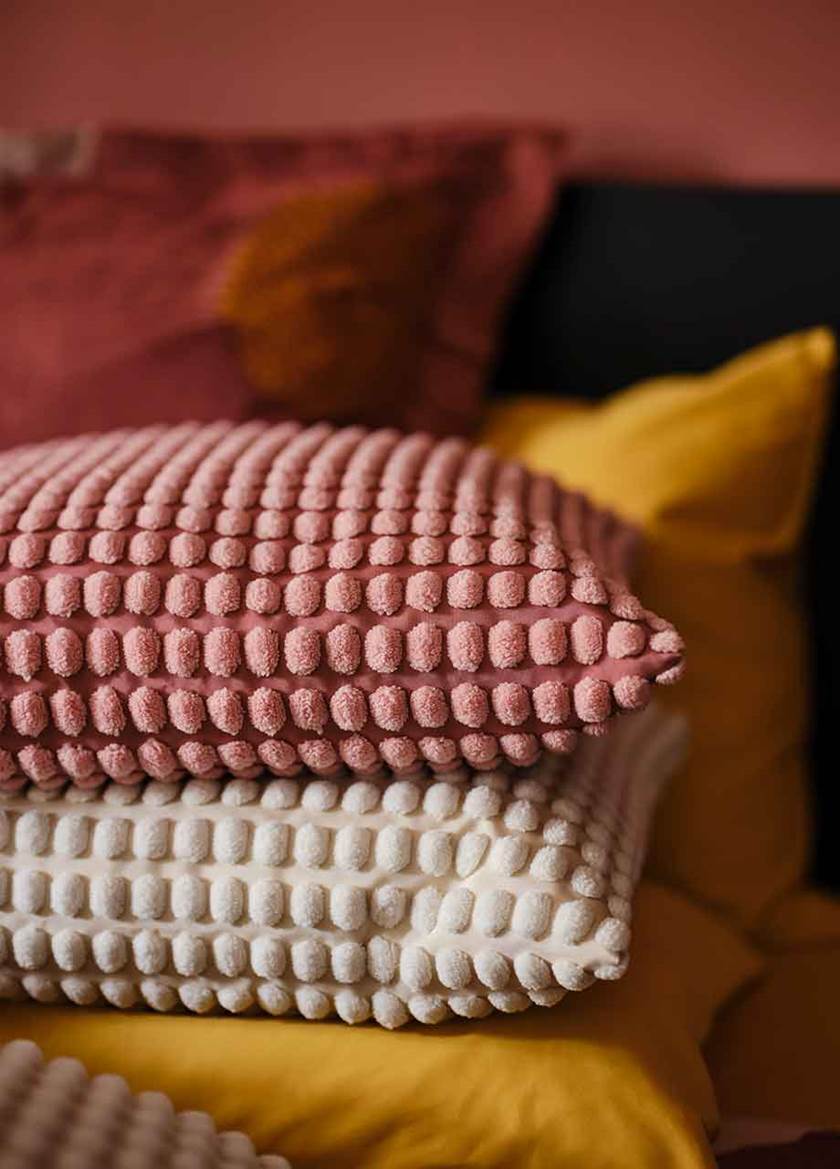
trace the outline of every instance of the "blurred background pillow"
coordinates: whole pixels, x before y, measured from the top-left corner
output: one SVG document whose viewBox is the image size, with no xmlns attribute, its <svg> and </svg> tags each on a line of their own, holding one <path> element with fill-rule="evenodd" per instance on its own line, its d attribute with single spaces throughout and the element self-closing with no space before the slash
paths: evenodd
<svg viewBox="0 0 840 1169">
<path fill-rule="evenodd" d="M 3 144 L 0 234 L 0 382 L 0 432 L 4 446 L 81 431 L 147 422 L 248 416 L 253 412 L 430 429 L 438 432 L 465 431 L 475 420 L 503 309 L 550 207 L 563 155 L 562 134 L 533 128 L 455 126 L 324 135 L 230 138 L 177 134 L 107 132 L 97 141 L 53 134 L 31 140 L 13 134 Z"/>
</svg>

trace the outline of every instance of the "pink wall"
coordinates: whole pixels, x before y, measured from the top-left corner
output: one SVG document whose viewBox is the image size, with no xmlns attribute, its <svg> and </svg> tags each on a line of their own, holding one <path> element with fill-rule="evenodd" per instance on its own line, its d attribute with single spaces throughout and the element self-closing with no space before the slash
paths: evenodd
<svg viewBox="0 0 840 1169">
<path fill-rule="evenodd" d="M 578 166 L 587 173 L 697 176 L 760 182 L 840 182 L 840 4 L 835 0 L 526 0 L 496 4 L 489 0 L 427 0 L 422 4 L 396 0 L 67 0 L 0 0 L 0 121 L 12 126 L 65 125 L 85 120 L 228 128 L 276 128 L 347 125 L 470 114 L 544 118 L 567 124 L 577 132 Z"/>
</svg>

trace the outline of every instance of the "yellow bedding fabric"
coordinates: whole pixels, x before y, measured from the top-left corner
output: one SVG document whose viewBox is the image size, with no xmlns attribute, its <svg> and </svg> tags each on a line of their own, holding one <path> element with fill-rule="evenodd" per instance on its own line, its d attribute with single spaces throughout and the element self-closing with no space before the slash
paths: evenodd
<svg viewBox="0 0 840 1169">
<path fill-rule="evenodd" d="M 751 1094 L 754 1076 L 767 1075 L 770 1062 L 799 1055 L 795 1006 L 805 1020 L 800 1064 L 804 1067 L 830 991 L 840 980 L 840 944 L 810 955 L 773 956 L 774 975 L 747 995 L 762 963 L 736 930 L 690 897 L 723 907 L 755 928 L 784 893 L 799 883 L 807 846 L 808 800 L 801 747 L 805 729 L 804 636 L 792 571 L 821 445 L 834 352 L 831 334 L 817 329 L 761 348 L 705 377 L 661 379 L 629 389 L 601 405 L 522 400 L 495 410 L 485 435 L 499 450 L 552 472 L 640 522 L 650 538 L 639 591 L 675 622 L 687 638 L 690 670 L 672 700 L 689 714 L 694 739 L 690 762 L 666 795 L 654 842 L 652 872 L 690 891 L 688 896 L 646 882 L 639 893 L 630 972 L 622 982 L 595 986 L 551 1010 L 391 1034 L 375 1028 L 283 1020 L 163 1016 L 13 1004 L 0 1008 L 0 1040 L 30 1036 L 50 1055 L 73 1054 L 95 1071 L 121 1071 L 134 1089 L 166 1090 L 180 1108 L 205 1108 L 226 1128 L 244 1128 L 264 1151 L 284 1151 L 298 1168 L 360 1166 L 366 1169 L 581 1169 L 696 1169 L 713 1164 L 706 1135 L 717 1124 L 717 1104 L 701 1046 L 719 1008 L 739 990 L 745 995 L 711 1045 L 724 1104 L 767 1111 L 768 1096 Z M 828 1116 L 828 1101 L 818 1098 L 807 1112 L 796 1096 L 787 1114 L 798 1120 Z M 767 1046 L 761 1048 L 756 1026 L 767 1028 Z M 822 1006 L 808 999 L 818 982 Z"/>
<path fill-rule="evenodd" d="M 686 639 L 688 672 L 669 698 L 688 714 L 692 735 L 690 759 L 667 791 L 654 832 L 650 870 L 656 877 L 684 888 L 753 926 L 770 903 L 802 881 L 808 845 L 809 803 L 804 751 L 807 705 L 804 620 L 795 575 L 797 553 L 820 457 L 835 355 L 832 335 L 818 328 L 758 348 L 704 376 L 669 376 L 633 386 L 600 404 L 521 398 L 495 408 L 482 438 L 500 451 L 553 474 L 640 523 L 648 540 L 638 579 L 639 591 L 657 611 L 672 619 Z"/>
<path fill-rule="evenodd" d="M 840 1129 L 840 1010 L 837 1003 L 840 986 L 840 899 L 810 890 L 789 896 L 779 905 L 768 925 L 768 944 L 775 950 L 759 983 L 735 1000 L 716 1023 L 708 1047 L 708 1060 L 714 1076 L 721 1110 L 727 1114 L 763 1117 Z"/>
<path fill-rule="evenodd" d="M 92 1072 L 117 1071 L 137 1090 L 156 1089 L 169 1093 L 179 1108 L 206 1109 L 222 1127 L 246 1130 L 262 1151 L 283 1151 L 298 1169 L 357 1167 L 368 1169 L 432 1169 L 472 1166 L 484 1169 L 625 1169 L 630 1166 L 696 1169 L 713 1165 L 705 1133 L 717 1123 L 715 1098 L 699 1046 L 721 1004 L 760 969 L 755 955 L 734 931 L 678 894 L 644 883 L 638 896 L 633 961 L 624 981 L 596 986 L 547 1011 L 534 1008 L 523 1015 L 390 1033 L 376 1028 L 258 1018 L 165 1016 L 5 1003 L 0 1010 L 0 1044 L 14 1037 L 31 1037 L 51 1056 L 62 1054 L 80 1057 Z"/>
<path fill-rule="evenodd" d="M 766 916 L 762 923 L 760 937 L 761 944 L 769 952 L 790 950 L 828 943 L 840 944 L 840 897 L 815 888 L 804 888 L 782 898 Z"/>
</svg>

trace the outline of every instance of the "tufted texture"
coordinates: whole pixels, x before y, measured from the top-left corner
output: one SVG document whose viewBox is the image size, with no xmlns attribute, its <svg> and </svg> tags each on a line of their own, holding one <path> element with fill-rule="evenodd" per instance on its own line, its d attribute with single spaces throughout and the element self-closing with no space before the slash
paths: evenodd
<svg viewBox="0 0 840 1169">
<path fill-rule="evenodd" d="M 0 563 L 3 657 L 0 678 L 0 785 L 123 782 L 193 776 L 293 774 L 303 766 L 323 774 L 413 769 L 421 762 L 448 769 L 462 759 L 474 767 L 534 763 L 540 748 L 569 752 L 579 730 L 598 734 L 615 711 L 642 708 L 652 681 L 671 682 L 680 673 L 682 644 L 672 626 L 651 613 L 630 593 L 624 572 L 633 535 L 625 525 L 553 482 L 462 441 L 386 431 L 254 422 L 123 431 L 13 450 L 0 456 Z"/>
<path fill-rule="evenodd" d="M 45 1062 L 36 1044 L 19 1039 L 0 1048 L 0 1169 L 132 1169 L 290 1169 L 289 1162 L 279 1155 L 258 1156 L 250 1139 L 241 1132 L 217 1132 L 212 1118 L 205 1112 L 176 1112 L 169 1098 L 161 1092 L 132 1093 L 126 1081 L 119 1075 L 98 1075 L 91 1079 L 78 1059 L 60 1058 Z"/>
<path fill-rule="evenodd" d="M 13 997 L 22 991 L 39 1001 L 106 1002 L 122 1008 L 144 1003 L 157 1010 L 297 1012 L 314 1020 L 335 1013 L 348 1024 L 373 1019 L 390 1028 L 414 1018 L 425 1023 L 554 1004 L 568 991 L 620 977 L 627 965 L 632 892 L 640 870 L 653 798 L 683 750 L 682 720 L 651 707 L 637 718 L 621 720 L 613 734 L 586 740 L 569 760 L 548 756 L 532 769 L 360 780 L 344 787 L 329 779 L 191 780 L 181 784 L 109 785 L 99 794 L 69 786 L 64 794 L 31 788 L 0 800 L 0 993 Z"/>
</svg>

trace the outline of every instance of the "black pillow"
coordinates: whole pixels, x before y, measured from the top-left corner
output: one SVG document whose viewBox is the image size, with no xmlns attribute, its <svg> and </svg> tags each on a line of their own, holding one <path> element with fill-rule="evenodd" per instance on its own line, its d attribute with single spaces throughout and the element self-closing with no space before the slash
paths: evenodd
<svg viewBox="0 0 840 1169">
<path fill-rule="evenodd" d="M 817 323 L 840 327 L 840 190 L 758 190 L 613 184 L 570 186 L 559 197 L 556 213 L 534 263 L 510 311 L 492 391 L 600 397 L 643 378 L 667 373 L 706 371 L 759 342 Z M 808 543 L 807 599 L 816 635 L 812 639 L 815 698 L 813 737 L 814 800 L 817 830 L 813 874 L 824 883 L 840 889 L 840 783 L 835 735 L 840 721 L 840 632 L 832 577 L 837 523 L 840 516 L 840 411 L 835 410 Z"/>
</svg>

